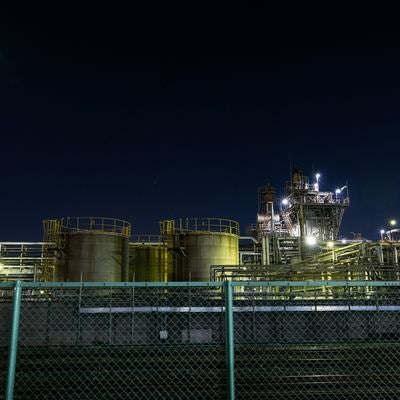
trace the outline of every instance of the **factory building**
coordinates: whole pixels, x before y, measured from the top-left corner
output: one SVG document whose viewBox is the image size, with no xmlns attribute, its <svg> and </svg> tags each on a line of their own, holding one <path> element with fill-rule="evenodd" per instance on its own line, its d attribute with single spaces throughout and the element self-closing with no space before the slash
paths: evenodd
<svg viewBox="0 0 400 400">
<path fill-rule="evenodd" d="M 299 169 L 294 169 L 283 197 L 277 198 L 275 188 L 268 184 L 260 188 L 256 223 L 247 227 L 246 234 L 241 236 L 239 225 L 235 220 L 217 218 L 189 218 L 161 221 L 159 235 L 132 235 L 131 223 L 119 219 L 99 217 L 64 218 L 45 220 L 43 224 L 44 240 L 39 243 L 0 243 L 0 280 L 51 281 L 151 281 L 158 282 L 181 281 L 207 281 L 230 279 L 243 280 L 290 279 L 397 279 L 399 236 L 398 228 L 381 232 L 381 240 L 374 242 L 355 237 L 351 240 L 339 240 L 339 231 L 344 214 L 350 203 L 347 183 L 332 192 L 320 190 L 321 176 L 317 173 L 311 182 Z"/>
</svg>

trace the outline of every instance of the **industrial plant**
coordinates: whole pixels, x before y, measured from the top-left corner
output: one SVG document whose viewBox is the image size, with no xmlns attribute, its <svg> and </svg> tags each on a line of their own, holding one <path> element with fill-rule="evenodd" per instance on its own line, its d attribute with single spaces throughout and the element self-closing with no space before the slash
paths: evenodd
<svg viewBox="0 0 400 400">
<path fill-rule="evenodd" d="M 4 385 L 7 399 L 185 399 L 236 399 L 261 398 L 283 399 L 399 399 L 400 389 L 397 380 L 400 363 L 400 273 L 398 266 L 399 231 L 394 220 L 381 232 L 380 241 L 370 241 L 355 233 L 351 239 L 340 237 L 340 226 L 351 203 L 347 183 L 331 191 L 322 190 L 322 177 L 316 173 L 311 180 L 295 168 L 282 196 L 275 189 L 269 184 L 258 189 L 258 206 L 255 222 L 241 231 L 237 221 L 221 218 L 189 218 L 161 220 L 158 235 L 134 235 L 130 222 L 106 217 L 67 217 L 43 220 L 43 242 L 0 243 L 0 390 Z"/>
<path fill-rule="evenodd" d="M 42 282 L 66 281 L 73 282 L 145 282 L 253 280 L 289 279 L 294 280 L 325 279 L 356 280 L 397 279 L 399 232 L 394 223 L 391 229 L 381 231 L 381 241 L 371 241 L 356 235 L 350 239 L 339 238 L 341 222 L 350 204 L 348 185 L 344 184 L 333 191 L 321 190 L 321 174 L 315 174 L 311 180 L 299 170 L 294 168 L 283 197 L 277 197 L 275 188 L 269 184 L 258 189 L 258 211 L 255 224 L 250 225 L 240 232 L 239 223 L 233 220 L 220 218 L 184 218 L 176 220 L 164 220 L 160 222 L 160 231 L 153 235 L 133 235 L 130 223 L 119 219 L 100 217 L 72 217 L 43 220 L 43 242 L 0 242 L 0 280 L 5 281 L 16 280 Z"/>
</svg>

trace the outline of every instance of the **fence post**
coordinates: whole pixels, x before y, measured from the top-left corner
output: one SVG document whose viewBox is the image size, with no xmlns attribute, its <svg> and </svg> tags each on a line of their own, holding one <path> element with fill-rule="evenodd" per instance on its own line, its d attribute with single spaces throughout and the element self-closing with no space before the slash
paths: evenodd
<svg viewBox="0 0 400 400">
<path fill-rule="evenodd" d="M 225 283 L 225 330 L 226 360 L 227 378 L 228 390 L 227 392 L 229 400 L 235 400 L 235 384 L 234 380 L 235 376 L 234 365 L 234 335 L 233 312 L 233 299 L 232 282 L 228 280 Z"/>
<path fill-rule="evenodd" d="M 6 387 L 6 391 L 5 400 L 12 400 L 14 395 L 14 388 L 16 368 L 16 364 L 18 344 L 19 325 L 21 302 L 21 293 L 22 295 L 21 282 L 16 280 L 14 288 L 12 307 L 12 313 L 11 328 L 9 344 L 8 365 Z"/>
</svg>

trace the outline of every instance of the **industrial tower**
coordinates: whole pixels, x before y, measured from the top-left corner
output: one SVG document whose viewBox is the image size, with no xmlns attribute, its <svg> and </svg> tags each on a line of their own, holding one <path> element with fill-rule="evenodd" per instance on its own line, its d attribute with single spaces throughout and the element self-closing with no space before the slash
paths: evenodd
<svg viewBox="0 0 400 400">
<path fill-rule="evenodd" d="M 320 174 L 316 174 L 314 183 L 310 183 L 308 178 L 298 169 L 293 169 L 290 183 L 286 186 L 286 195 L 280 202 L 279 207 L 276 207 L 275 190 L 272 186 L 268 185 L 259 189 L 259 212 L 257 216 L 257 224 L 252 230 L 251 235 L 262 243 L 263 264 L 283 264 L 292 262 L 298 259 L 304 260 L 308 256 L 312 254 L 312 244 L 338 239 L 339 230 L 344 213 L 350 202 L 347 185 L 337 189 L 333 192 L 320 190 Z"/>
</svg>

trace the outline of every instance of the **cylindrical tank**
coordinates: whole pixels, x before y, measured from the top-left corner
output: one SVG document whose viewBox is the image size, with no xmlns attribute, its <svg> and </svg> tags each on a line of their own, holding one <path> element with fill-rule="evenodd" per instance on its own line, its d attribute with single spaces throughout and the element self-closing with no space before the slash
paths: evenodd
<svg viewBox="0 0 400 400">
<path fill-rule="evenodd" d="M 176 273 L 177 280 L 182 281 L 210 281 L 210 267 L 213 265 L 235 265 L 239 264 L 239 224 L 235 221 L 213 218 L 196 218 L 179 225 L 178 230 L 180 230 L 184 250 L 181 256 Z"/>
<path fill-rule="evenodd" d="M 152 244 L 130 243 L 129 250 L 129 265 L 128 272 L 125 278 L 126 281 L 147 282 L 165 282 L 173 280 L 172 255 L 168 250 L 167 246 L 162 243 L 158 244 Z"/>
<path fill-rule="evenodd" d="M 84 232 L 72 232 L 68 234 L 66 244 L 66 260 L 65 264 L 66 280 L 75 281 L 117 282 L 122 281 L 122 273 L 128 268 L 128 238 L 108 233 Z"/>
<path fill-rule="evenodd" d="M 97 217 L 81 217 L 77 218 L 67 218 L 61 220 L 62 232 L 57 240 L 64 256 L 59 259 L 59 265 L 56 264 L 56 279 L 61 281 L 91 281 L 104 282 L 121 281 L 128 268 L 129 257 L 128 252 L 129 240 L 131 228 L 129 222 L 109 218 Z"/>
</svg>

